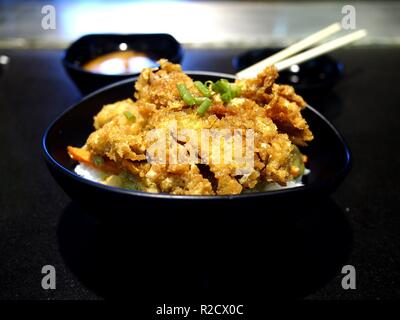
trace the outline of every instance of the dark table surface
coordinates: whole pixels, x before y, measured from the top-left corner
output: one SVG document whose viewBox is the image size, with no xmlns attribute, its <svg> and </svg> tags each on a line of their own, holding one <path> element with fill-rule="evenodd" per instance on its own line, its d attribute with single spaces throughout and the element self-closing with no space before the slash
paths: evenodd
<svg viewBox="0 0 400 320">
<path fill-rule="evenodd" d="M 341 186 L 328 199 L 316 199 L 317 206 L 299 205 L 298 212 L 277 227 L 268 224 L 239 226 L 203 224 L 205 234 L 221 250 L 210 255 L 207 251 L 202 253 L 194 270 L 208 268 L 208 272 L 218 276 L 202 281 L 221 284 L 235 289 L 235 283 L 245 283 L 248 277 L 260 286 L 251 287 L 268 296 L 299 297 L 307 299 L 384 299 L 400 297 L 400 185 L 399 128 L 400 108 L 399 101 L 400 83 L 399 79 L 400 49 L 393 47 L 341 49 L 331 55 L 345 64 L 345 77 L 328 94 L 307 96 L 309 102 L 326 116 L 344 135 L 353 153 L 353 168 Z M 160 224 L 144 232 L 136 226 L 105 226 L 89 216 L 63 192 L 49 174 L 42 157 L 40 145 L 43 132 L 52 120 L 66 108 L 80 99 L 80 94 L 66 75 L 60 63 L 61 51 L 1 50 L 11 58 L 10 64 L 0 74 L 0 299 L 101 299 L 108 296 L 128 296 L 135 293 L 135 283 L 141 282 L 148 274 L 134 269 L 144 258 L 154 262 L 153 269 L 168 279 L 168 273 L 163 273 L 172 262 L 181 261 L 179 268 L 187 278 L 182 281 L 176 272 L 163 288 L 166 292 L 173 291 L 175 283 L 186 282 L 186 293 L 195 287 L 200 273 L 188 272 L 191 266 L 185 267 L 185 260 L 176 253 L 181 243 L 190 241 L 191 232 L 173 224 L 164 227 Z M 233 72 L 231 58 L 242 50 L 187 50 L 183 63 L 183 69 Z M 46 291 L 41 288 L 41 270 L 44 265 L 54 265 L 57 273 L 57 289 Z M 341 284 L 341 266 L 352 264 L 357 271 L 357 289 L 343 290 Z M 234 242 L 236 247 L 250 234 L 255 234 L 252 249 L 242 249 L 236 260 L 231 257 L 236 251 L 228 246 Z M 161 244 L 152 242 L 149 238 L 162 235 L 166 239 L 173 239 L 171 255 Z M 104 264 L 98 259 L 99 255 L 109 253 L 114 262 Z M 250 208 L 275 217 L 279 212 L 269 212 L 267 203 L 265 208 Z M 152 254 L 161 254 L 164 260 L 152 260 Z M 213 256 L 215 260 L 206 262 L 208 256 Z M 110 279 L 120 285 L 110 285 Z M 232 277 L 223 279 L 227 273 Z M 126 262 L 137 259 L 133 264 Z M 264 257 L 258 261 L 255 256 Z M 262 261 L 267 267 L 263 270 Z"/>
</svg>

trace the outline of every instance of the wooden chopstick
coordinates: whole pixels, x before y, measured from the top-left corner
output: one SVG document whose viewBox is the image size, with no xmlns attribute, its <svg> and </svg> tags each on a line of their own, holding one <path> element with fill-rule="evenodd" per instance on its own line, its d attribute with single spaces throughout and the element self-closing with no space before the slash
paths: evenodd
<svg viewBox="0 0 400 320">
<path fill-rule="evenodd" d="M 314 44 L 341 30 L 341 26 L 340 23 L 334 23 L 319 31 L 309 36 L 290 46 L 267 58 L 237 73 L 237 77 L 242 78 L 249 78 L 254 76 L 262 70 L 268 66 L 274 64 L 299 52 L 305 49 L 310 47 Z"/>
<path fill-rule="evenodd" d="M 316 47 L 299 54 L 277 63 L 275 65 L 278 70 L 279 71 L 283 70 L 295 64 L 298 64 L 313 58 L 341 47 L 358 40 L 366 36 L 368 32 L 363 29 L 358 31 L 357 31 L 336 39 L 328 42 Z"/>
</svg>

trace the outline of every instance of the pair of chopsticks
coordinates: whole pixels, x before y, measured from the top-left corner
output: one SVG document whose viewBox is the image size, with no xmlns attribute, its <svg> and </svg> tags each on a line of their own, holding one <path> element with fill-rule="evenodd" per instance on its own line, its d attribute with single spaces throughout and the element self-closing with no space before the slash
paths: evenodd
<svg viewBox="0 0 400 320">
<path fill-rule="evenodd" d="M 298 64 L 341 47 L 365 37 L 368 32 L 364 29 L 357 31 L 320 45 L 311 49 L 295 55 L 293 55 L 312 46 L 322 40 L 341 30 L 341 26 L 340 23 L 335 23 L 323 29 L 290 46 L 267 58 L 235 74 L 239 78 L 248 78 L 255 77 L 260 72 L 268 66 L 275 64 L 276 68 L 280 71 L 285 69 L 293 65 Z"/>
</svg>

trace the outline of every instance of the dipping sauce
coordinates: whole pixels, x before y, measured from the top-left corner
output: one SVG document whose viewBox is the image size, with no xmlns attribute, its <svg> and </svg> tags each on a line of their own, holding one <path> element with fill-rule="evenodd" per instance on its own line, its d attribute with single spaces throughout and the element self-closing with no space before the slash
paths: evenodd
<svg viewBox="0 0 400 320">
<path fill-rule="evenodd" d="M 150 58 L 145 54 L 141 52 L 137 52 L 132 50 L 128 50 L 126 51 L 118 51 L 107 54 L 102 55 L 90 61 L 83 65 L 83 69 L 87 71 L 104 74 L 115 75 L 122 75 L 140 73 L 143 68 L 150 68 L 159 66 L 155 61 Z"/>
</svg>

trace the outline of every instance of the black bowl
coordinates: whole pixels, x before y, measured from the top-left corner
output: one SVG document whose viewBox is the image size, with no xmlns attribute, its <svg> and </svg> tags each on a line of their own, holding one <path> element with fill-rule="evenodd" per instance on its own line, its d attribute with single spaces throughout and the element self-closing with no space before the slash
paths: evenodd
<svg viewBox="0 0 400 320">
<path fill-rule="evenodd" d="M 310 94 L 321 93 L 321 91 L 326 91 L 330 89 L 343 77 L 344 67 L 342 63 L 336 61 L 327 55 L 322 55 L 298 65 L 298 69 L 291 70 L 290 68 L 279 72 L 279 83 L 292 85 L 299 94 Z M 246 68 L 265 58 L 266 58 L 283 49 L 281 48 L 267 48 L 265 49 L 261 49 L 251 50 L 244 53 L 233 58 L 232 63 L 235 70 L 237 72 Z"/>
<path fill-rule="evenodd" d="M 174 63 L 179 63 L 183 55 L 183 49 L 174 37 L 168 34 L 90 34 L 82 37 L 70 45 L 66 52 L 62 62 L 66 71 L 82 93 L 87 94 L 112 83 L 137 76 L 139 74 L 119 75 L 102 74 L 83 70 L 82 65 L 91 60 L 101 55 L 117 51 L 121 51 L 120 46 L 121 43 L 126 43 L 128 49 L 145 53 L 152 59 L 156 61 L 161 58 L 165 58 Z"/>
<path fill-rule="evenodd" d="M 307 107 L 304 111 L 304 115 L 316 137 L 304 151 L 308 156 L 311 173 L 305 177 L 305 186 L 274 191 L 222 196 L 187 196 L 150 193 L 128 190 L 107 186 L 87 180 L 74 173 L 75 162 L 68 155 L 66 149 L 67 145 L 80 146 L 84 144 L 88 135 L 93 131 L 93 116 L 100 111 L 103 105 L 133 96 L 135 77 L 109 86 L 91 94 L 67 110 L 54 121 L 47 129 L 42 140 L 42 147 L 47 165 L 54 178 L 70 197 L 91 208 L 99 207 L 99 212 L 111 212 L 115 215 L 135 216 L 134 212 L 139 213 L 144 207 L 148 216 L 153 212 L 150 208 L 156 207 L 162 209 L 162 215 L 168 215 L 172 210 L 179 209 L 183 212 L 204 209 L 208 206 L 221 206 L 225 209 L 230 206 L 237 208 L 241 206 L 246 209 L 259 205 L 269 205 L 276 201 L 296 200 L 310 195 L 314 197 L 318 194 L 325 195 L 334 190 L 347 174 L 350 167 L 350 153 L 349 148 L 340 134 L 329 121 L 313 108 Z M 194 79 L 202 81 L 211 80 L 215 81 L 221 78 L 234 79 L 233 75 L 197 71 L 187 73 Z"/>
</svg>

